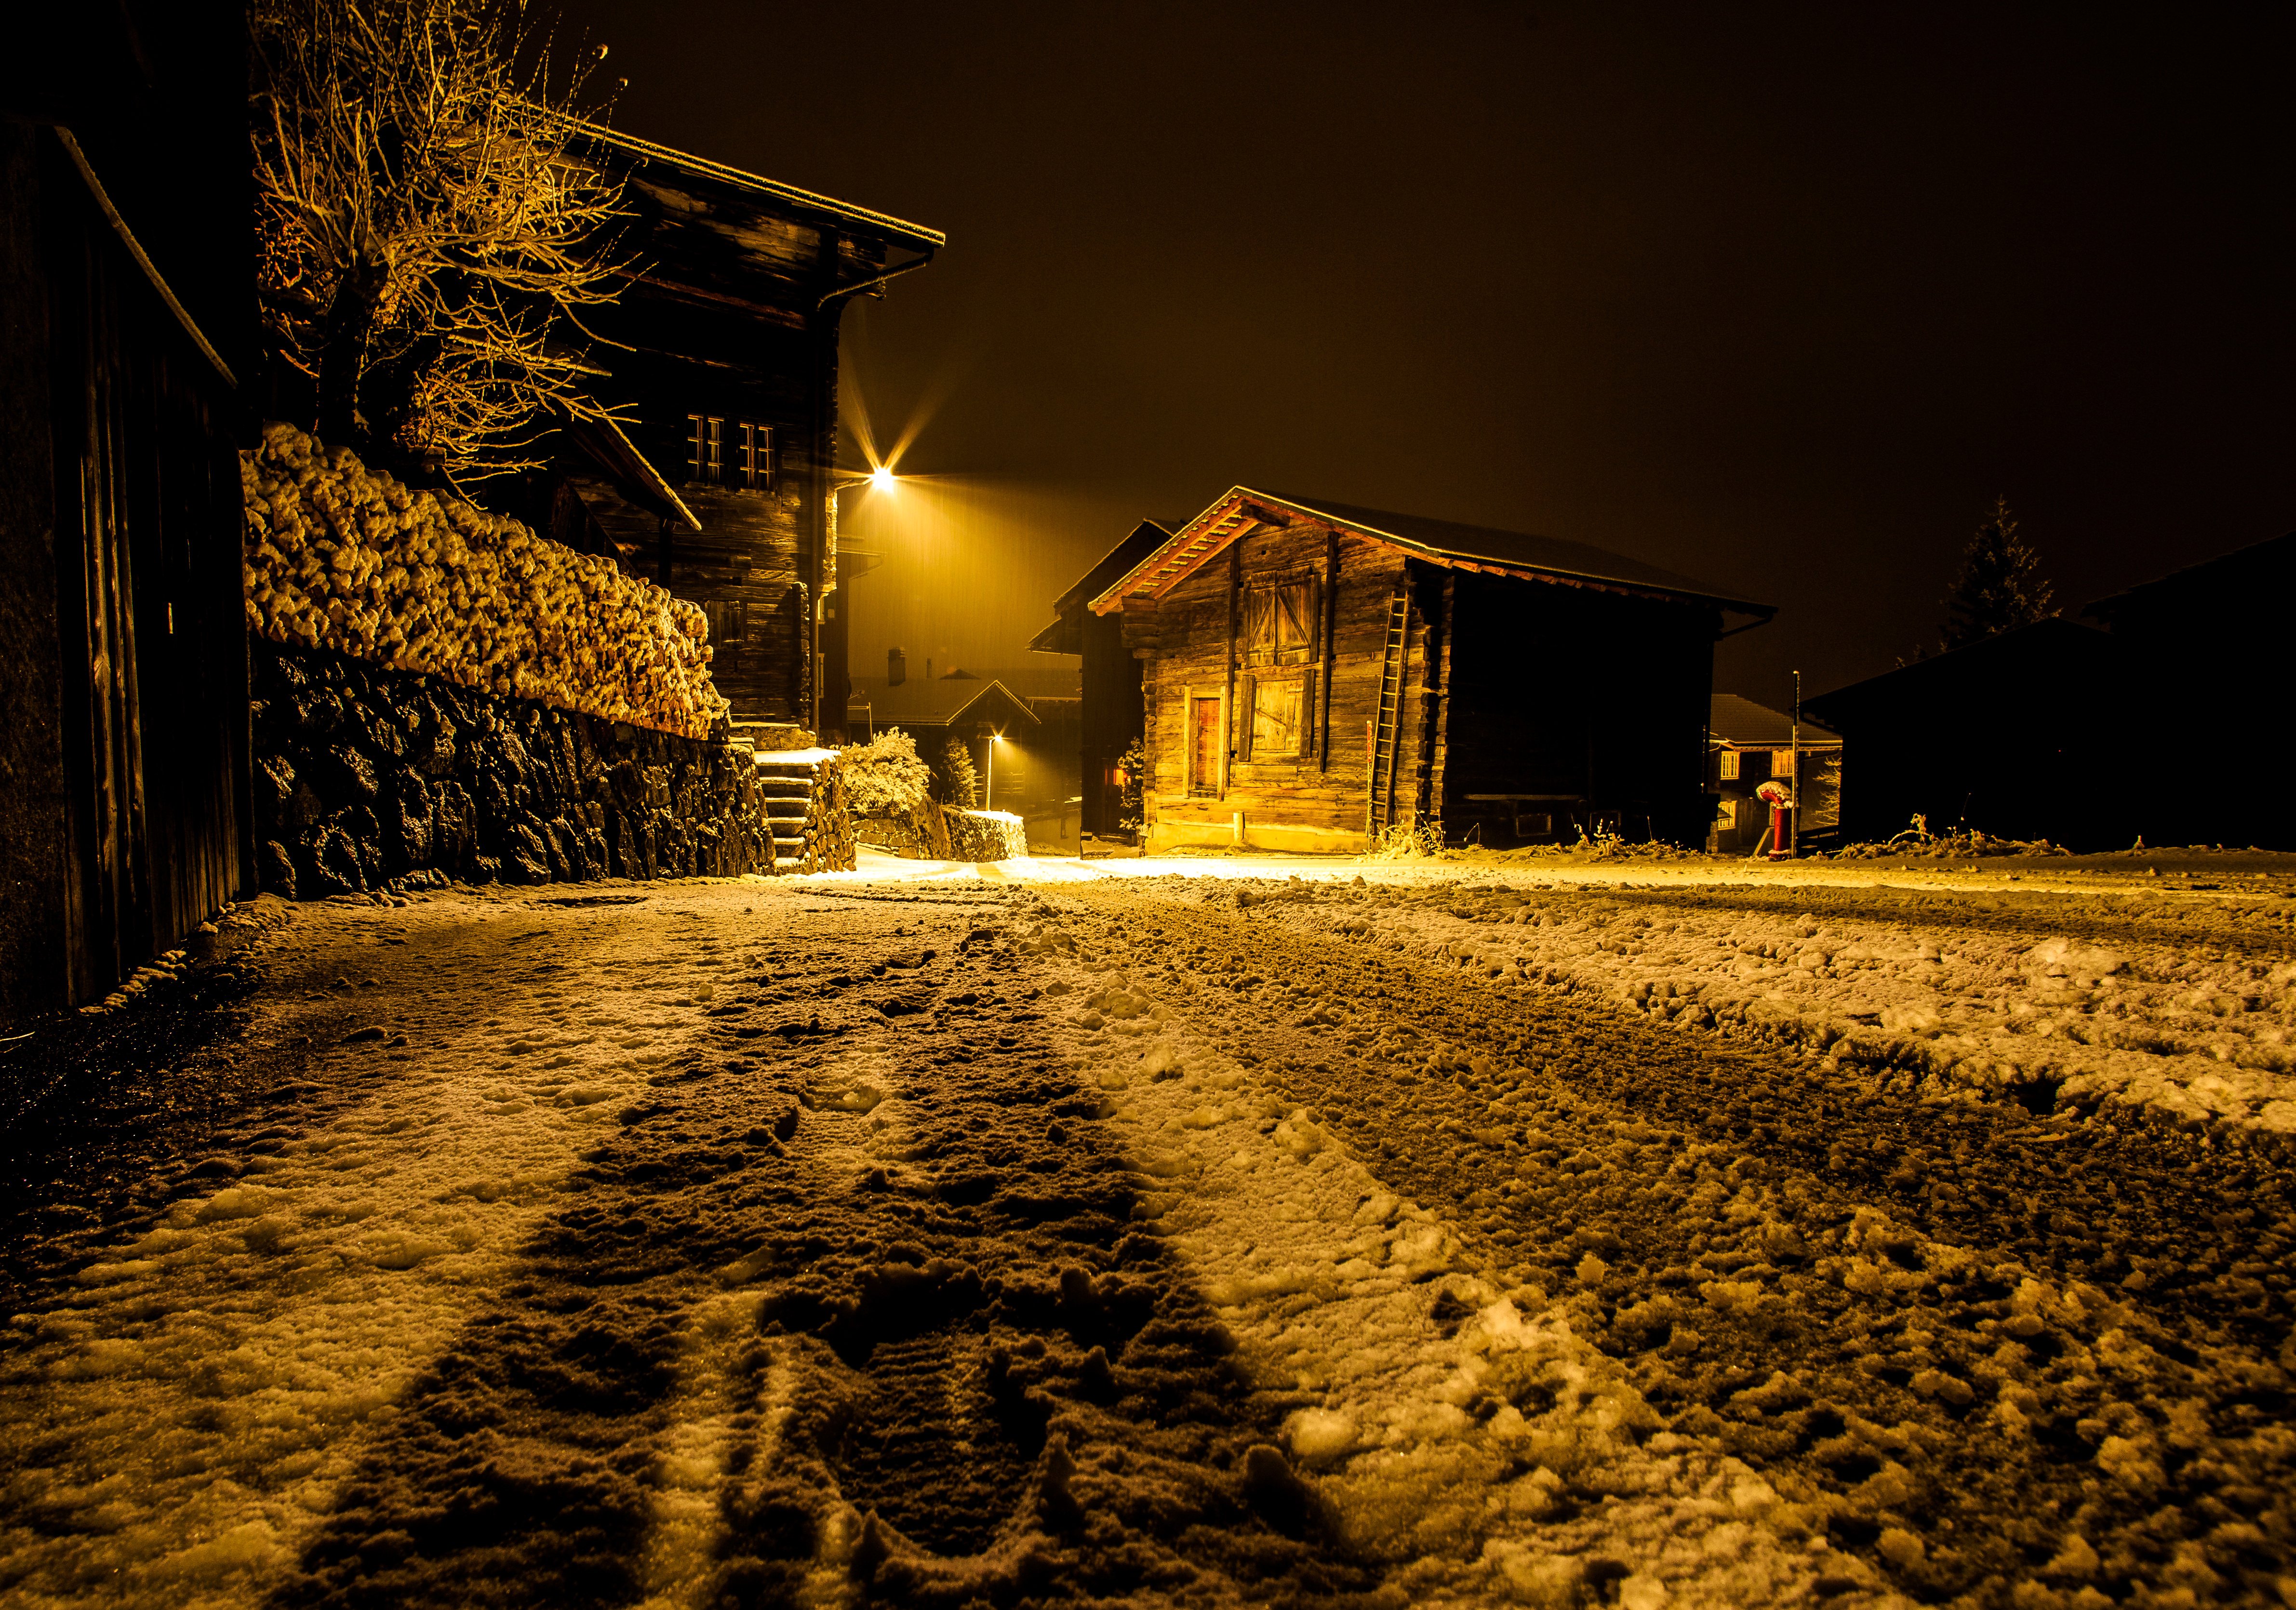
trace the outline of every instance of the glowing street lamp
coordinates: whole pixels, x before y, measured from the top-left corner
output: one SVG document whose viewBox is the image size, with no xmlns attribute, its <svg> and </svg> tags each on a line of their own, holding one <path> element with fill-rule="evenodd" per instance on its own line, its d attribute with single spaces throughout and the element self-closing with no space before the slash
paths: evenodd
<svg viewBox="0 0 2296 1610">
<path fill-rule="evenodd" d="M 811 726 L 817 734 L 821 729 L 821 631 L 825 617 L 827 596 L 837 586 L 836 557 L 839 549 L 838 509 L 840 492 L 857 486 L 867 486 L 875 491 L 890 492 L 896 487 L 897 477 L 889 465 L 880 464 L 865 474 L 832 482 L 825 493 L 825 533 L 820 570 L 814 591 L 808 631 Z"/>
<path fill-rule="evenodd" d="M 993 809 L 994 759 L 997 746 L 1005 741 L 1004 735 L 999 731 L 992 731 L 987 758 L 987 776 L 984 789 L 983 811 Z"/>
</svg>

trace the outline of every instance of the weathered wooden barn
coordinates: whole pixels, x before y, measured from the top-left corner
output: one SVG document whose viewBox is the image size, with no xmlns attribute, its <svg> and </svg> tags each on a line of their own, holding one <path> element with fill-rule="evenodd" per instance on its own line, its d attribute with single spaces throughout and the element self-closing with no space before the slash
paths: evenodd
<svg viewBox="0 0 2296 1610">
<path fill-rule="evenodd" d="M 942 233 L 605 128 L 589 128 L 580 144 L 586 156 L 623 178 L 633 220 L 618 248 L 632 265 L 619 301 L 591 311 L 584 322 L 607 341 L 601 398 L 630 406 L 628 426 L 568 425 L 551 470 L 530 478 L 521 512 L 539 529 L 584 551 L 604 552 L 708 611 L 715 679 L 739 723 L 785 723 L 839 737 L 846 699 L 846 625 L 837 590 L 857 568 L 835 541 L 836 488 L 852 475 L 838 470 L 839 323 L 852 299 L 930 262 L 945 240 Z"/>
<path fill-rule="evenodd" d="M 0 1021 L 13 1022 L 92 1000 L 253 885 L 247 650 L 241 586 L 241 503 L 236 452 L 250 424 L 236 389 L 254 343 L 242 11 L 207 0 L 162 6 L 130 2 L 111 7 L 46 7 L 13 30 L 0 82 Z"/>
<path fill-rule="evenodd" d="M 1584 828 L 1698 844 L 1708 828 L 1703 772 L 1713 644 L 1727 616 L 1763 622 L 1774 609 L 1585 544 L 1235 486 L 1095 596 L 1094 614 L 1121 617 L 1123 644 L 1142 659 L 1149 847 L 1210 844 L 1315 851 L 1358 851 L 1395 827 L 1423 829 L 1450 842 L 1570 839 Z"/>
</svg>

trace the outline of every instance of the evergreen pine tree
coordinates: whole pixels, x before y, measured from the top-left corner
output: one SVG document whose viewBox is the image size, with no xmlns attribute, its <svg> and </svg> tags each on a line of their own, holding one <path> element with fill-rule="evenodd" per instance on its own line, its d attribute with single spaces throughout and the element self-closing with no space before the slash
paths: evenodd
<svg viewBox="0 0 2296 1610">
<path fill-rule="evenodd" d="M 980 778 L 969 745 L 960 739 L 950 738 L 944 746 L 942 772 L 950 797 L 948 802 L 957 809 L 977 809 L 980 802 Z"/>
<path fill-rule="evenodd" d="M 2054 589 L 2039 574 L 2039 555 L 2017 535 L 2018 527 L 2004 499 L 1997 498 L 1996 507 L 1975 531 L 1964 551 L 1960 569 L 1946 599 L 1947 618 L 1940 634 L 1942 650 L 1959 649 L 2010 629 L 2035 623 L 2053 614 Z"/>
</svg>

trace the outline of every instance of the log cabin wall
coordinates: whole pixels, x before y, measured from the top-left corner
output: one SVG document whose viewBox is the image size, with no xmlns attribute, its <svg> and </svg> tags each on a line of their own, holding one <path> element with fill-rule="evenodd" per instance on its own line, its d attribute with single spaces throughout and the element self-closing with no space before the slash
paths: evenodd
<svg viewBox="0 0 2296 1610">
<path fill-rule="evenodd" d="M 634 266 L 619 300 L 586 321 L 620 349 L 604 350 L 612 375 L 600 393 L 630 407 L 627 435 L 700 524 L 698 531 L 647 491 L 568 446 L 560 455 L 559 476 L 575 486 L 603 543 L 625 567 L 702 606 L 710 617 L 713 675 L 736 721 L 814 724 L 816 702 L 832 737 L 841 736 L 847 693 L 846 621 L 825 501 L 836 477 L 839 327 L 848 292 L 883 274 L 892 248 L 930 255 L 942 241 L 939 233 L 602 131 L 597 158 L 623 174 L 633 219 L 624 248 Z M 821 603 L 821 661 L 808 664 L 809 613 Z"/>
<path fill-rule="evenodd" d="M 12 1021 L 98 998 L 155 952 L 175 944 L 222 903 L 252 889 L 248 678 L 240 563 L 242 522 L 234 434 L 244 425 L 227 372 L 147 257 L 84 154 L 65 131 L 0 123 L 0 277 L 11 314 L 0 354 L 0 414 L 9 424 L 0 458 L 0 648 L 8 654 L 6 740 L 0 758 L 0 1021 Z M 235 162 L 208 170 L 187 166 L 181 182 L 236 204 Z M 229 229 L 217 229 L 216 251 L 235 249 Z"/>
<path fill-rule="evenodd" d="M 707 298 L 687 282 L 724 277 L 684 251 L 629 285 L 620 303 L 593 319 L 602 333 L 635 349 L 615 355 L 614 393 L 635 402 L 630 439 L 673 485 L 702 528 L 664 519 L 600 474 L 578 475 L 575 481 L 623 566 L 702 606 L 710 617 L 713 680 L 733 706 L 733 720 L 810 723 L 808 609 L 824 484 L 833 467 L 835 343 L 814 326 L 813 305 L 838 275 L 873 271 L 882 256 L 785 220 L 757 219 L 742 235 L 749 259 L 743 306 Z M 717 424 L 696 449 L 692 416 Z"/>
<path fill-rule="evenodd" d="M 1128 599 L 1123 614 L 1126 642 L 1146 656 L 1143 675 L 1144 747 L 1150 767 L 1143 799 L 1150 847 L 1238 844 L 1267 849 L 1355 852 L 1365 847 L 1370 724 L 1376 721 L 1390 609 L 1397 588 L 1408 581 L 1406 560 L 1391 547 L 1300 519 L 1248 535 L 1152 603 Z M 1258 653 L 1240 641 L 1255 593 L 1305 585 L 1310 632 L 1306 642 Z M 1428 682 L 1423 665 L 1429 633 L 1423 622 L 1411 634 L 1407 691 L 1423 715 Z M 1195 723 L 1201 699 L 1218 702 L 1206 775 L 1198 776 Z M 1296 735 L 1281 735 L 1281 722 L 1253 727 L 1263 701 L 1298 711 Z M 1291 686 L 1299 688 L 1297 702 L 1274 696 Z"/>
</svg>

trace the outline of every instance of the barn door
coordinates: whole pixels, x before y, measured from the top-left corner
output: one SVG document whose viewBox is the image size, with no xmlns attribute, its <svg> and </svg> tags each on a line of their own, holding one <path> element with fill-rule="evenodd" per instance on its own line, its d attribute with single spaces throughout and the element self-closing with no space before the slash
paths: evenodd
<svg viewBox="0 0 2296 1610">
<path fill-rule="evenodd" d="M 1193 793 L 1208 794 L 1217 792 L 1220 775 L 1222 720 L 1219 697 L 1198 697 L 1192 700 L 1190 789 Z"/>
</svg>

